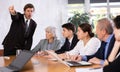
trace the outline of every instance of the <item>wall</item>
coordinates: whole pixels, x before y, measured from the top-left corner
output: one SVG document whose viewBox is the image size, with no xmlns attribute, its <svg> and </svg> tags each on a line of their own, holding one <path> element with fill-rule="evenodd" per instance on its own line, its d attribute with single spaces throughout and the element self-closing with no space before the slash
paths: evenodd
<svg viewBox="0 0 120 72">
<path fill-rule="evenodd" d="M 10 14 L 9 13 L 8 9 L 10 5 L 14 5 L 14 8 L 17 9 L 15 10 L 20 12 L 23 13 L 23 8 L 26 3 L 32 3 L 35 7 L 35 11 L 33 17 L 33 18 L 37 23 L 37 28 L 34 35 L 33 40 L 33 44 L 32 49 L 40 40 L 41 39 L 45 38 L 45 32 L 44 30 L 46 27 L 52 25 L 50 26 L 55 26 L 57 30 L 57 34 L 59 39 L 63 38 L 62 37 L 61 32 L 61 25 L 67 21 L 67 7 L 68 1 L 66 0 L 0 0 L 0 49 L 2 49 L 3 48 L 1 44 L 3 40 L 7 33 L 8 33 L 11 22 Z"/>
</svg>

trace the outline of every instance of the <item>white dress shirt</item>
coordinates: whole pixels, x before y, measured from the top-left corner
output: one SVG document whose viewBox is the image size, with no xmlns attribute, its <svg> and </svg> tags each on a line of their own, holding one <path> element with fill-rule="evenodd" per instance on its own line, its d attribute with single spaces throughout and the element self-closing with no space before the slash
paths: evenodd
<svg viewBox="0 0 120 72">
<path fill-rule="evenodd" d="M 71 46 L 73 38 L 72 36 L 70 40 L 69 38 L 70 46 Z"/>
<path fill-rule="evenodd" d="M 30 20 L 31 19 L 26 19 L 25 15 L 24 18 L 25 22 L 28 20 L 27 25 L 27 27 L 29 27 L 30 21 Z"/>
<path fill-rule="evenodd" d="M 94 37 L 92 37 L 87 43 L 84 47 L 84 43 L 83 40 L 80 40 L 77 44 L 73 50 L 67 52 L 68 54 L 73 55 L 79 54 L 82 55 L 91 55 L 95 53 L 98 49 L 99 47 L 100 49 L 101 42 L 98 38 Z"/>
</svg>

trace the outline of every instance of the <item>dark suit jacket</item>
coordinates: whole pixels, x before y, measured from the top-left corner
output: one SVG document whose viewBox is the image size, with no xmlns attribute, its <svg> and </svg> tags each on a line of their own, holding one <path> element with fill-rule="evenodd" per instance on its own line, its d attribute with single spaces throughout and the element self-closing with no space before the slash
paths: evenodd
<svg viewBox="0 0 120 72">
<path fill-rule="evenodd" d="M 103 68 L 103 72 L 120 72 L 120 55 L 112 62 L 108 64 L 110 65 L 108 65 Z M 120 48 L 118 52 L 119 54 L 120 50 Z"/>
<path fill-rule="evenodd" d="M 32 38 L 37 24 L 36 23 L 32 18 L 30 21 L 30 22 L 28 30 L 27 35 L 25 35 L 25 26 L 24 15 L 20 13 L 15 14 L 17 15 L 11 15 L 12 23 L 9 31 L 2 44 L 8 47 L 10 47 L 14 49 L 16 46 L 21 49 L 23 49 L 30 50 L 32 43 Z M 9 51 L 9 48 L 8 49 Z"/>
<path fill-rule="evenodd" d="M 58 54 L 64 53 L 64 52 L 72 50 L 76 45 L 79 40 L 78 41 L 77 35 L 74 34 L 74 35 L 70 48 L 68 48 L 68 41 L 70 41 L 66 38 L 65 42 L 61 48 L 62 49 L 60 49 L 56 51 L 54 51 Z"/>
<path fill-rule="evenodd" d="M 94 55 L 87 56 L 87 60 L 92 59 L 90 58 L 96 57 L 100 59 L 104 60 L 104 55 L 106 43 L 102 41 L 101 46 L 98 50 Z M 115 40 L 114 36 L 113 36 L 110 41 L 110 43 L 108 47 L 107 57 L 107 59 L 114 45 Z"/>
</svg>

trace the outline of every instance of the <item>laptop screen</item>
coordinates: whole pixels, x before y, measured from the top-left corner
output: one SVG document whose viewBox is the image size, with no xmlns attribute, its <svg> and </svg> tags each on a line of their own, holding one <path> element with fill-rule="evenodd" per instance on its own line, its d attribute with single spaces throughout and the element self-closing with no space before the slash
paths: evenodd
<svg viewBox="0 0 120 72">
<path fill-rule="evenodd" d="M 59 57 L 56 53 L 49 51 L 45 51 L 47 52 L 54 57 L 59 61 L 67 66 L 82 66 L 91 65 L 93 64 L 85 61 L 76 62 L 74 61 L 62 61 L 61 57 L 60 59 Z"/>
<path fill-rule="evenodd" d="M 13 66 L 17 68 L 18 68 L 18 70 L 22 69 L 22 68 L 31 58 L 34 54 L 33 52 L 25 50 L 22 50 L 24 51 L 20 51 L 22 52 L 18 55 L 16 57 L 9 66 Z"/>
</svg>

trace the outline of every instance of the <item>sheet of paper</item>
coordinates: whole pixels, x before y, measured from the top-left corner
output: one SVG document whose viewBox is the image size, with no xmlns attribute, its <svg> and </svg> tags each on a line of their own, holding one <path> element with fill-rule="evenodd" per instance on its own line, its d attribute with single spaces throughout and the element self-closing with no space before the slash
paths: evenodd
<svg viewBox="0 0 120 72">
<path fill-rule="evenodd" d="M 92 65 L 92 63 L 84 61 L 79 61 L 81 62 L 77 62 L 83 65 Z"/>
<path fill-rule="evenodd" d="M 76 68 L 76 70 L 75 68 L 76 72 L 103 72 L 103 68 L 96 69 L 92 68 Z"/>
</svg>

